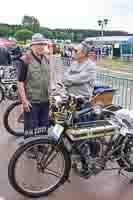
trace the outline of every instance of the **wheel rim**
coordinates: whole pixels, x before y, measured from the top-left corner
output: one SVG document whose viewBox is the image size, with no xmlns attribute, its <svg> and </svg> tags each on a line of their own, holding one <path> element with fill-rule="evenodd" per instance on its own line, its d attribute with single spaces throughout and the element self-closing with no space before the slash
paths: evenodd
<svg viewBox="0 0 133 200">
<path fill-rule="evenodd" d="M 0 89 L 0 103 L 2 101 L 3 97 L 2 91 Z"/>
<path fill-rule="evenodd" d="M 131 139 L 128 144 L 127 152 L 126 155 L 126 159 L 128 162 L 128 164 L 129 162 L 132 167 L 133 165 L 133 140 Z"/>
<path fill-rule="evenodd" d="M 19 133 L 21 136 L 23 132 L 24 134 L 24 123 L 23 125 L 22 120 L 19 120 L 21 117 L 23 113 L 22 111 L 21 104 L 20 104 L 16 106 L 11 110 L 11 111 L 8 116 L 8 125 L 11 131 L 12 129 L 12 132 L 17 133 L 15 134 L 19 136 Z"/>
<path fill-rule="evenodd" d="M 9 92 L 9 98 L 15 100 L 13 99 L 17 99 L 18 95 L 18 91 L 16 90 L 15 92 L 13 88 L 11 88 Z"/>
<path fill-rule="evenodd" d="M 43 172 L 37 169 L 37 163 L 42 157 L 44 153 L 46 157 L 47 153 L 46 152 L 47 149 L 49 153 L 52 146 L 52 144 L 50 148 L 50 144 L 39 144 L 37 145 L 31 146 L 31 147 L 27 149 L 28 150 L 22 154 L 21 155 L 17 161 L 17 162 L 14 169 L 15 171 L 15 178 L 17 183 L 21 189 L 21 190 L 34 194 L 43 193 L 47 192 L 56 186 L 60 181 L 64 173 L 65 167 L 65 161 L 62 152 L 58 152 L 58 154 L 55 150 L 54 154 L 51 155 L 49 159 L 56 154 L 56 156 L 53 161 L 49 164 Z M 29 159 L 29 157 L 27 157 L 27 151 L 33 149 L 34 149 L 36 157 L 35 159 Z M 38 148 L 42 148 L 43 150 L 43 154 L 42 152 L 42 151 L 37 150 Z M 60 168 L 59 166 L 61 165 L 62 167 Z"/>
</svg>

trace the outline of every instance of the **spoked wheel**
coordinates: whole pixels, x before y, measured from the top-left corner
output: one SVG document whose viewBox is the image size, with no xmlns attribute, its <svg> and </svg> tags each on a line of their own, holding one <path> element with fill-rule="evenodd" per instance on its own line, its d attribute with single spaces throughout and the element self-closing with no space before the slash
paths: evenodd
<svg viewBox="0 0 133 200">
<path fill-rule="evenodd" d="M 7 96 L 6 95 L 7 99 L 15 101 L 16 100 L 18 100 L 18 90 L 17 85 L 14 84 L 12 87 L 11 89 L 10 87 L 10 89 Z"/>
<path fill-rule="evenodd" d="M 124 160 L 120 158 L 118 161 L 117 159 L 117 161 L 120 166 L 121 167 L 125 168 L 125 170 L 129 172 L 133 172 L 133 137 L 129 137 L 129 138 L 124 148 L 123 155 L 124 153 Z"/>
<path fill-rule="evenodd" d="M 70 157 L 68 153 L 65 149 L 64 146 L 58 146 L 57 148 L 53 142 L 48 139 L 43 137 L 29 142 L 18 149 L 13 156 L 10 161 L 8 171 L 8 175 L 10 183 L 14 189 L 25 196 L 34 198 L 38 198 L 47 195 L 52 192 L 56 189 L 68 179 L 69 174 L 71 166 L 71 162 Z M 29 158 L 29 151 L 32 151 L 32 156 L 34 157 Z"/>
<path fill-rule="evenodd" d="M 12 79 L 15 79 L 16 77 L 16 72 L 14 71 L 12 71 L 10 75 L 11 80 Z"/>
<path fill-rule="evenodd" d="M 5 129 L 11 134 L 15 136 L 24 136 L 24 131 L 23 116 L 22 107 L 21 107 L 22 105 L 20 101 L 16 102 L 10 105 L 6 111 L 4 115 L 3 121 Z"/>
<path fill-rule="evenodd" d="M 128 170 L 127 168 L 127 171 L 132 172 L 133 172 L 133 139 L 132 137 L 129 141 L 128 139 L 128 143 L 126 144 L 125 151 L 125 159 L 126 161 L 129 165 L 130 166 Z"/>
<path fill-rule="evenodd" d="M 0 85 L 0 103 L 3 101 L 4 97 L 4 92 L 2 87 Z"/>
</svg>

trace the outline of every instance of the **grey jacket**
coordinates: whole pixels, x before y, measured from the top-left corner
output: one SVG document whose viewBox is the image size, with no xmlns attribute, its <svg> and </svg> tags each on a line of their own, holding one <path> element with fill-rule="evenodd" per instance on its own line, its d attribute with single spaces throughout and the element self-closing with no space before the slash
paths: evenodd
<svg viewBox="0 0 133 200">
<path fill-rule="evenodd" d="M 82 96 L 87 96 L 91 97 L 94 89 L 96 78 L 96 64 L 92 61 L 89 59 L 87 59 L 87 60 L 80 64 L 76 63 L 77 64 L 72 64 L 72 65 L 69 70 L 65 73 L 64 79 L 64 83 L 67 88 L 68 92 L 73 94 L 77 96 L 81 95 Z"/>
</svg>

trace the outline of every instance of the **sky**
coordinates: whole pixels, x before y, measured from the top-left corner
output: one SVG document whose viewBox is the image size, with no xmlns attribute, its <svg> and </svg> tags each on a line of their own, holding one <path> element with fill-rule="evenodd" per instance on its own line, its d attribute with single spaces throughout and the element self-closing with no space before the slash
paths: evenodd
<svg viewBox="0 0 133 200">
<path fill-rule="evenodd" d="M 97 21 L 108 17 L 109 22 L 105 30 L 123 30 L 128 32 L 133 33 L 133 23 L 132 25 L 133 17 L 133 0 L 36 0 L 0 0 L 0 23 L 20 24 L 24 15 L 31 15 L 37 17 L 41 25 L 45 27 L 54 28 L 64 28 L 95 29 L 99 29 Z"/>
</svg>

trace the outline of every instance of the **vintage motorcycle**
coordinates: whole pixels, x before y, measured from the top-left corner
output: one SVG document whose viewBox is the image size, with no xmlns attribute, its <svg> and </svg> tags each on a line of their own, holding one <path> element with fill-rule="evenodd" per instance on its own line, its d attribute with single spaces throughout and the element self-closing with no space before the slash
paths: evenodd
<svg viewBox="0 0 133 200">
<path fill-rule="evenodd" d="M 59 118 L 53 127 L 47 131 L 47 128 L 36 129 L 32 130 L 36 137 L 27 139 L 22 146 L 19 147 L 11 158 L 8 169 L 8 174 L 9 182 L 16 191 L 28 197 L 37 198 L 45 196 L 54 191 L 70 179 L 70 173 L 72 166 L 74 171 L 77 175 L 87 179 L 94 175 L 98 174 L 104 170 L 114 170 L 118 169 L 120 174 L 123 170 L 129 172 L 133 172 L 133 122 L 132 124 L 124 117 L 123 117 L 118 113 L 123 111 L 121 110 L 114 112 L 102 108 L 97 110 L 98 106 L 86 109 L 86 108 L 79 111 L 73 111 L 67 110 L 62 114 L 61 120 Z M 88 122 L 81 122 L 79 119 L 89 113 L 93 116 L 95 114 L 99 119 L 104 115 L 104 120 L 97 120 L 90 123 Z M 26 152 L 32 149 L 35 158 L 30 159 L 26 157 Z M 118 167 L 107 168 L 114 162 L 118 163 Z M 72 157 L 75 153 L 76 157 L 75 162 Z M 42 131 L 45 136 L 38 136 Z M 133 112 L 132 114 L 132 123 L 133 121 Z M 71 161 L 73 161 L 73 165 L 71 165 Z"/>
<path fill-rule="evenodd" d="M 6 97 L 9 100 L 17 100 L 18 98 L 18 92 L 16 80 L 16 76 L 15 73 L 14 68 L 9 68 L 7 65 L 7 69 L 3 68 L 0 68 L 0 104 Z"/>
</svg>

